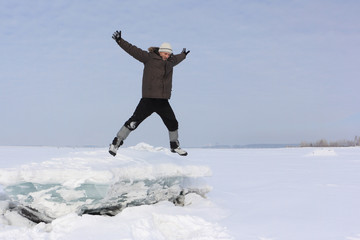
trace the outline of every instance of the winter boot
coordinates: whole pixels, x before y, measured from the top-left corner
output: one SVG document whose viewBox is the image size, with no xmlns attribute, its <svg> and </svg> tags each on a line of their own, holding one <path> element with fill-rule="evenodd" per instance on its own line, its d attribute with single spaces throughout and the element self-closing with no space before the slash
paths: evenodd
<svg viewBox="0 0 360 240">
<path fill-rule="evenodd" d="M 114 139 L 112 143 L 109 148 L 109 153 L 114 156 L 116 156 L 117 151 L 119 147 L 123 144 L 123 141 L 127 138 L 131 131 L 131 130 L 124 125 L 118 132 L 116 137 Z"/>
<path fill-rule="evenodd" d="M 119 138 L 115 137 L 112 143 L 111 145 L 110 143 L 109 152 L 112 156 L 116 156 L 118 148 L 123 144 L 123 141 L 118 139 Z"/>
<path fill-rule="evenodd" d="M 170 142 L 171 152 L 176 153 L 177 153 L 182 156 L 187 156 L 188 153 L 184 150 L 180 148 L 179 143 L 179 141 L 172 141 Z"/>
</svg>

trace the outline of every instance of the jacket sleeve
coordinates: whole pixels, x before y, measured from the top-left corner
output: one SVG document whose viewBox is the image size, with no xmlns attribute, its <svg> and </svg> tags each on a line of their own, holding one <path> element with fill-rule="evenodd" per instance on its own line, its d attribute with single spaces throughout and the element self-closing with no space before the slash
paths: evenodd
<svg viewBox="0 0 360 240">
<path fill-rule="evenodd" d="M 123 50 L 136 59 L 141 62 L 144 63 L 148 61 L 150 57 L 148 52 L 141 49 L 131 44 L 125 40 L 123 39 L 119 39 L 121 40 L 117 42 L 118 44 Z"/>
<path fill-rule="evenodd" d="M 173 64 L 173 66 L 175 66 L 181 62 L 186 58 L 186 54 L 185 53 L 181 53 L 179 54 L 173 55 L 171 59 L 171 60 Z"/>
</svg>

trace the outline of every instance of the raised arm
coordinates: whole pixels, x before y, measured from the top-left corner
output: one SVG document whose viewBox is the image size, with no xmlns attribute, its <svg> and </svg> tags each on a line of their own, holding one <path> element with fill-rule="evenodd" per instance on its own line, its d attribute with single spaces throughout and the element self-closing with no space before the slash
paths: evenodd
<svg viewBox="0 0 360 240">
<path fill-rule="evenodd" d="M 121 31 L 115 31 L 112 37 L 117 43 L 120 47 L 130 55 L 139 61 L 144 63 L 148 61 L 149 59 L 149 53 L 131 44 L 125 40 L 121 37 Z"/>
<path fill-rule="evenodd" d="M 179 54 L 174 55 L 172 56 L 170 61 L 172 61 L 173 65 L 174 66 L 175 66 L 185 59 L 187 55 L 190 51 L 186 51 L 186 48 L 183 48 L 183 51 Z"/>
</svg>

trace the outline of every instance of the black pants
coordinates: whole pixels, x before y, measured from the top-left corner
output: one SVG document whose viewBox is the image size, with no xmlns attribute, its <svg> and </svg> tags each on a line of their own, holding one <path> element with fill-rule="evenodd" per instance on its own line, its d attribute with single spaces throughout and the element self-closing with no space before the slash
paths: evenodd
<svg viewBox="0 0 360 240">
<path fill-rule="evenodd" d="M 135 130 L 140 124 L 143 121 L 153 113 L 156 112 L 161 118 L 169 131 L 174 131 L 178 130 L 178 122 L 172 109 L 167 99 L 142 98 L 137 106 L 135 111 L 128 121 L 125 122 L 124 126 L 131 130 Z"/>
</svg>

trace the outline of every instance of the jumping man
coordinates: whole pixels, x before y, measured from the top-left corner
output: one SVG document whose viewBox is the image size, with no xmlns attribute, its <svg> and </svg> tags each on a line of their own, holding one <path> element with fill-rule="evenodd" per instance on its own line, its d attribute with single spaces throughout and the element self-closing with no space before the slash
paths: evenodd
<svg viewBox="0 0 360 240">
<path fill-rule="evenodd" d="M 187 55 L 190 51 L 186 51 L 185 47 L 180 54 L 173 55 L 170 43 L 164 43 L 159 47 L 150 47 L 147 52 L 135 46 L 124 40 L 121 36 L 121 31 L 116 31 L 112 37 L 123 50 L 136 59 L 144 64 L 144 67 L 142 81 L 142 97 L 132 116 L 128 119 L 118 132 L 109 149 L 109 153 L 114 156 L 116 155 L 118 149 L 131 132 L 137 128 L 141 122 L 155 112 L 160 116 L 169 132 L 170 147 L 172 152 L 177 153 L 182 156 L 186 156 L 187 152 L 180 148 L 178 137 L 178 122 L 172 109 L 169 103 L 169 100 L 171 96 L 173 68 L 175 66 L 185 59 Z"/>
</svg>

